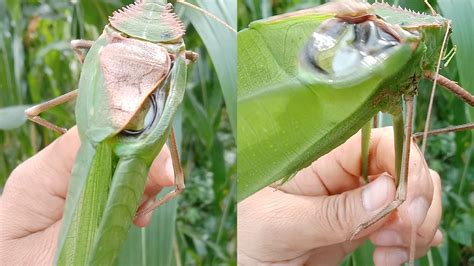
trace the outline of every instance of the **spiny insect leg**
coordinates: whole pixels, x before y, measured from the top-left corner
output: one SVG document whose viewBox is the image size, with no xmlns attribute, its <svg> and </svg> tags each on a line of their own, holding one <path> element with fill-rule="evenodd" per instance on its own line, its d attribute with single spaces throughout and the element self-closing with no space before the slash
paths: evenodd
<svg viewBox="0 0 474 266">
<path fill-rule="evenodd" d="M 71 47 L 73 51 L 74 51 L 81 63 L 83 63 L 85 59 L 85 57 L 88 51 L 92 46 L 94 43 L 94 41 L 79 39 L 81 40 L 72 40 L 71 43 Z M 83 50 L 87 50 L 86 52 Z"/>
<path fill-rule="evenodd" d="M 150 206 L 138 212 L 136 216 L 137 217 L 144 215 L 150 212 L 164 204 L 169 201 L 173 199 L 183 191 L 185 187 L 184 181 L 184 177 L 179 158 L 173 127 L 170 134 L 169 147 L 171 155 L 173 166 L 175 178 L 175 184 L 176 188 L 155 202 Z"/>
<path fill-rule="evenodd" d="M 363 230 L 368 228 L 376 223 L 391 213 L 396 209 L 406 200 L 407 194 L 408 172 L 409 159 L 412 136 L 413 120 L 413 100 L 411 96 L 405 98 L 407 110 L 405 132 L 403 147 L 402 162 L 401 164 L 400 179 L 398 182 L 397 192 L 394 200 L 377 214 L 368 220 L 368 221 L 358 225 L 352 232 L 349 238 L 349 241 L 353 239 Z"/>
<path fill-rule="evenodd" d="M 454 93 L 456 96 L 465 102 L 472 106 L 474 106 L 474 95 L 471 94 L 466 90 L 453 81 L 452 81 L 445 77 L 439 74 L 437 75 L 434 73 L 429 71 L 424 73 L 424 76 L 429 79 L 433 81 L 436 81 L 437 83 L 438 84 Z"/>
<path fill-rule="evenodd" d="M 67 132 L 67 129 L 58 126 L 44 119 L 39 116 L 41 113 L 61 104 L 68 102 L 76 98 L 79 91 L 75 90 L 43 103 L 39 104 L 25 110 L 25 115 L 32 121 L 40 125 L 59 133 L 63 134 Z"/>
<path fill-rule="evenodd" d="M 461 131 L 474 129 L 474 123 L 469 123 L 463 125 L 453 126 L 445 128 L 432 130 L 427 132 L 426 135 L 429 136 L 437 135 L 452 132 L 456 132 Z M 425 133 L 423 132 L 418 132 L 413 134 L 413 137 L 415 141 L 417 141 L 423 138 L 424 138 Z"/>
</svg>

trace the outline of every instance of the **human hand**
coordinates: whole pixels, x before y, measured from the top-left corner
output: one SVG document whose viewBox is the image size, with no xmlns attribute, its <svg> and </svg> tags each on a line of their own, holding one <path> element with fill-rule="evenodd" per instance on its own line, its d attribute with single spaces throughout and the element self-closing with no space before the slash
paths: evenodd
<svg viewBox="0 0 474 266">
<path fill-rule="evenodd" d="M 412 223 L 416 226 L 416 257 L 422 257 L 430 247 L 441 243 L 442 235 L 438 228 L 441 216 L 441 198 L 440 179 L 437 173 L 429 169 L 419 149 L 413 144 L 411 149 L 407 200 L 396 211 L 360 233 L 351 241 L 347 240 L 355 228 L 379 212 L 394 199 L 396 190 L 393 178 L 395 171 L 394 161 L 395 155 L 392 127 L 372 130 L 369 164 L 369 173 L 375 180 L 361 187 L 361 137 L 360 132 L 342 145 L 299 172 L 293 179 L 277 190 L 267 187 L 238 204 L 238 250 L 239 262 L 243 265 L 270 264 L 301 265 L 334 265 L 341 262 L 345 256 L 369 238 L 376 246 L 373 258 L 375 265 L 398 265 L 408 260 Z"/>
<path fill-rule="evenodd" d="M 73 128 L 50 145 L 17 167 L 10 176 L 5 186 L 0 202 L 0 261 L 6 265 L 52 265 L 56 249 L 71 171 L 80 143 L 77 129 Z M 170 186 L 174 184 L 174 177 L 171 157 L 168 148 L 165 146 L 153 163 L 149 173 L 142 205 L 151 205 L 155 197 L 164 186 Z M 138 226 L 143 227 L 150 223 L 152 212 L 136 218 L 133 222 Z"/>
</svg>

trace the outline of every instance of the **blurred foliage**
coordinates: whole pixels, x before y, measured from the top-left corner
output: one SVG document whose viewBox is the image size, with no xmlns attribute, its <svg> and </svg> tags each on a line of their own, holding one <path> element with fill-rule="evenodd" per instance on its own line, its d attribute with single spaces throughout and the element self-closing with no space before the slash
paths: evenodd
<svg viewBox="0 0 474 266">
<path fill-rule="evenodd" d="M 164 206 L 161 217 L 154 216 L 153 226 L 163 226 L 156 229 L 132 230 L 130 238 L 138 241 L 144 234 L 148 234 L 146 244 L 127 243 L 126 249 L 145 248 L 148 252 L 147 261 L 155 265 L 183 265 L 236 264 L 236 243 L 235 176 L 236 172 L 235 143 L 230 118 L 235 119 L 227 110 L 224 99 L 230 98 L 236 83 L 226 75 L 216 76 L 215 60 L 206 49 L 203 40 L 190 22 L 192 17 L 187 15 L 185 8 L 179 8 L 177 12 L 187 26 L 186 42 L 187 48 L 200 53 L 200 60 L 189 68 L 187 91 L 183 104 L 175 123 L 175 128 L 181 152 L 181 159 L 186 179 L 186 190 L 177 200 Z M 94 39 L 98 37 L 112 12 L 132 2 L 132 0 L 73 1 L 27 0 L 20 1 L 0 0 L 0 128 L 10 131 L 0 130 L 0 188 L 4 184 L 10 172 L 19 164 L 52 142 L 58 135 L 51 131 L 29 122 L 24 123 L 23 110 L 27 107 L 57 97 L 76 88 L 82 67 L 68 44 L 74 39 Z M 63 127 L 74 126 L 74 103 L 68 103 L 46 112 L 43 117 Z M 228 15 L 236 12 L 231 5 L 225 6 L 221 0 L 206 4 L 202 7 L 214 6 L 221 7 L 221 15 Z M 132 255 L 121 256 L 121 264 L 138 263 Z M 169 258 L 152 259 L 159 250 L 169 250 Z M 169 240 L 162 236 L 169 230 L 175 231 L 174 236 Z M 235 56 L 229 51 L 232 60 L 227 59 L 227 64 L 236 64 Z M 206 30 L 205 25 L 195 25 L 197 27 Z M 216 31 L 207 29 L 211 34 Z"/>
<path fill-rule="evenodd" d="M 474 131 L 468 131 L 430 137 L 426 153 L 426 158 L 430 167 L 438 172 L 442 179 L 442 194 L 443 213 L 441 226 L 445 239 L 440 247 L 432 248 L 430 254 L 416 261 L 417 265 L 472 265 L 474 261 L 474 249 L 473 245 L 474 231 L 474 160 Z M 431 5 L 440 13 L 453 20 L 453 36 L 462 32 L 471 32 L 458 38 L 457 47 L 458 52 L 446 68 L 442 69 L 441 74 L 459 83 L 474 94 L 474 77 L 472 73 L 472 68 L 467 67 L 460 69 L 460 59 L 472 65 L 474 58 L 474 20 L 470 12 L 474 8 L 471 0 L 456 1 L 448 0 L 430 0 Z M 281 0 L 277 1 L 265 0 L 239 0 L 238 21 L 239 30 L 247 27 L 251 21 L 275 15 L 315 6 L 330 1 L 306 0 Z M 472 109 L 444 89 L 438 87 L 433 111 L 431 128 L 442 128 L 452 125 L 466 124 L 474 119 Z M 415 132 L 423 131 L 425 123 L 432 83 L 424 80 L 420 83 L 417 101 L 415 123 Z M 372 265 L 373 245 L 368 241 L 344 261 L 343 265 Z M 416 11 L 430 12 L 422 0 L 391 0 L 386 2 L 399 5 Z M 448 51 L 453 47 L 452 38 L 448 46 Z M 445 12 L 448 8 L 452 9 L 448 16 Z M 460 50 L 465 52 L 460 55 Z M 462 71 L 464 75 L 460 77 Z"/>
</svg>

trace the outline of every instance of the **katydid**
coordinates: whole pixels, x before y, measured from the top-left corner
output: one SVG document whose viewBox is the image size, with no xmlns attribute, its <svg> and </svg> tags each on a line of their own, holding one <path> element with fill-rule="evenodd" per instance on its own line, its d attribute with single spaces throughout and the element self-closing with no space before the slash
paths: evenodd
<svg viewBox="0 0 474 266">
<path fill-rule="evenodd" d="M 361 224 L 347 237 L 351 238 L 393 211 L 405 200 L 410 144 L 412 137 L 413 98 L 416 94 L 419 81 L 425 77 L 435 80 L 472 105 L 474 97 L 458 86 L 454 86 L 438 74 L 440 58 L 450 32 L 450 22 L 439 15 L 425 15 L 380 3 L 371 5 L 346 1 L 342 1 L 326 6 L 293 12 L 253 22 L 245 29 L 238 33 L 239 66 L 238 87 L 238 201 L 279 180 L 291 178 L 295 173 L 342 143 L 364 126 L 380 111 L 391 114 L 394 121 L 397 178 L 398 187 L 396 199 L 376 216 Z M 402 117 L 404 99 L 407 113 L 405 124 Z M 471 123 L 461 128 L 469 129 L 474 127 Z"/>
<path fill-rule="evenodd" d="M 176 188 L 150 206 L 140 211 L 138 215 L 142 215 L 171 200 L 184 189 L 184 179 L 179 160 L 172 124 L 176 112 L 181 104 L 186 86 L 187 64 L 197 59 L 197 54 L 186 50 L 183 38 L 185 32 L 184 25 L 172 10 L 172 5 L 165 0 L 139 0 L 113 14 L 100 37 L 94 41 L 78 40 L 71 43 L 83 65 L 78 89 L 44 104 L 28 109 L 26 113 L 31 120 L 63 134 L 65 130 L 39 117 L 40 113 L 55 105 L 77 98 L 76 109 L 76 120 L 81 141 L 81 146 L 72 172 L 63 220 L 63 224 L 56 255 L 56 263 L 62 265 L 111 264 L 116 260 L 117 254 L 126 237 L 143 193 L 150 165 L 168 139 L 175 176 Z"/>
</svg>

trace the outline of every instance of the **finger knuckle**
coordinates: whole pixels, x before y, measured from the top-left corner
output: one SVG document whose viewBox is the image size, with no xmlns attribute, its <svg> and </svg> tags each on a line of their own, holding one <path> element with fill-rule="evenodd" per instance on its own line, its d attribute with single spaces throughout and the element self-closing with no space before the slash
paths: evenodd
<svg viewBox="0 0 474 266">
<path fill-rule="evenodd" d="M 326 207 L 324 207 L 323 216 L 324 222 L 326 225 L 326 230 L 332 234 L 336 234 L 338 239 L 343 239 L 347 238 L 348 231 L 353 218 L 352 209 L 352 203 L 346 192 L 335 197 L 329 197 L 326 199 L 327 203 L 322 205 Z"/>
</svg>

